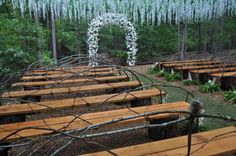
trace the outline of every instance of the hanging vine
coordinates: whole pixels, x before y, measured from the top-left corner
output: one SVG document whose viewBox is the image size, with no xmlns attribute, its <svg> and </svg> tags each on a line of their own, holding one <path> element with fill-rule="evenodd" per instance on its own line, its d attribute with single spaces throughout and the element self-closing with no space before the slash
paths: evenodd
<svg viewBox="0 0 236 156">
<path fill-rule="evenodd" d="M 230 15 L 236 14 L 236 0 L 85 0 L 21 0 L 0 0 L 0 5 L 5 2 L 11 2 L 14 8 L 20 8 L 22 16 L 26 10 L 33 12 L 37 6 L 41 16 L 45 17 L 47 10 L 48 5 L 51 11 L 54 10 L 56 18 L 67 18 L 82 21 L 83 19 L 90 20 L 101 15 L 105 13 L 117 13 L 126 15 L 128 17 L 132 18 L 133 21 L 142 23 L 146 22 L 154 24 L 160 24 L 161 22 L 170 23 L 178 23 L 181 21 L 196 22 L 200 21 L 209 20 L 213 18 L 224 16 L 225 14 Z M 34 5 L 36 1 L 39 5 Z"/>
</svg>

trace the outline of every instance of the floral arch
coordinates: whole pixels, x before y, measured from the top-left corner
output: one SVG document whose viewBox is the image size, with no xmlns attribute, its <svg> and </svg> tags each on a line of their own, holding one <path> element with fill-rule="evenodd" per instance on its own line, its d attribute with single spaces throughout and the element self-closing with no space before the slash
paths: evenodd
<svg viewBox="0 0 236 156">
<path fill-rule="evenodd" d="M 89 48 L 89 65 L 92 66 L 97 66 L 98 64 L 98 45 L 99 37 L 98 39 L 100 29 L 103 25 L 110 24 L 117 25 L 125 29 L 126 33 L 126 38 L 125 36 L 126 41 L 126 45 L 128 50 L 128 55 L 127 62 L 129 66 L 134 66 L 136 61 L 137 43 L 136 44 L 137 39 L 137 35 L 135 31 L 134 27 L 130 21 L 128 21 L 126 17 L 123 16 L 125 15 L 119 14 L 108 13 L 101 16 L 100 16 L 95 19 L 93 19 L 88 30 L 88 41 L 87 41 Z"/>
</svg>

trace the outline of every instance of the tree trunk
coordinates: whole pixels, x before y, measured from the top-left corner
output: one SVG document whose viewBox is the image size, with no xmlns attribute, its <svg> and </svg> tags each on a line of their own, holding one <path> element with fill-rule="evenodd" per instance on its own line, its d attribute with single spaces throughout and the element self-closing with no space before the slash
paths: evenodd
<svg viewBox="0 0 236 156">
<path fill-rule="evenodd" d="M 42 58 L 40 41 L 39 26 L 40 26 L 38 9 L 38 4 L 36 4 L 37 6 L 35 10 L 34 11 L 34 19 L 37 31 L 36 32 L 36 59 L 38 62 L 41 67 L 42 62 Z"/>
<path fill-rule="evenodd" d="M 53 55 L 53 59 L 56 61 L 57 61 L 57 57 L 56 42 L 56 36 L 55 25 L 55 21 L 54 10 L 51 8 L 52 9 L 51 14 L 51 19 L 52 33 L 52 47 L 53 53 L 52 51 Z"/>
<path fill-rule="evenodd" d="M 198 51 L 199 53 L 202 49 L 202 37 L 201 34 L 202 36 L 201 28 L 201 24 L 199 21 L 198 28 Z"/>
<path fill-rule="evenodd" d="M 178 34 L 178 52 L 181 52 L 181 37 L 180 28 L 180 24 L 179 22 L 177 26 Z"/>
</svg>

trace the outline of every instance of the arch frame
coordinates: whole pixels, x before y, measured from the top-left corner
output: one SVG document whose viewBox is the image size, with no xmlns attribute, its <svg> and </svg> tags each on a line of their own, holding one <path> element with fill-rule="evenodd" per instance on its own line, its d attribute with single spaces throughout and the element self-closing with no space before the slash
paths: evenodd
<svg viewBox="0 0 236 156">
<path fill-rule="evenodd" d="M 99 33 L 102 26 L 110 24 L 120 26 L 120 27 L 125 29 L 126 32 L 125 37 L 126 46 L 128 50 L 127 64 L 130 66 L 134 66 L 136 62 L 137 44 L 137 34 L 133 25 L 130 21 L 128 21 L 126 17 L 122 14 L 106 13 L 92 20 L 92 22 L 90 23 L 87 35 L 88 36 L 87 45 L 88 43 L 89 62 L 89 66 L 97 66 L 99 58 L 98 51 L 99 46 L 98 45 L 99 37 Z"/>
</svg>

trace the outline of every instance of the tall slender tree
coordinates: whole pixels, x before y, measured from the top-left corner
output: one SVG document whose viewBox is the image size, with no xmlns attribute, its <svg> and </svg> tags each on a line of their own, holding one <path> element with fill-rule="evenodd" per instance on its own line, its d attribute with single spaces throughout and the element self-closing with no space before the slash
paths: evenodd
<svg viewBox="0 0 236 156">
<path fill-rule="evenodd" d="M 57 60 L 57 50 L 56 47 L 57 49 L 56 44 L 56 32 L 55 28 L 56 30 L 55 25 L 55 14 L 54 16 L 55 12 L 54 14 L 54 9 L 50 8 L 52 9 L 51 14 L 51 20 L 52 34 L 52 50 L 53 58 L 56 62 Z"/>
<path fill-rule="evenodd" d="M 36 9 L 34 11 L 34 19 L 36 27 L 36 31 L 37 29 L 36 34 L 36 59 L 38 62 L 40 66 L 42 63 L 42 56 L 41 51 L 40 36 L 40 29 L 39 31 L 40 27 L 39 15 L 38 6 L 38 2 L 35 2 L 36 6 Z"/>
</svg>

